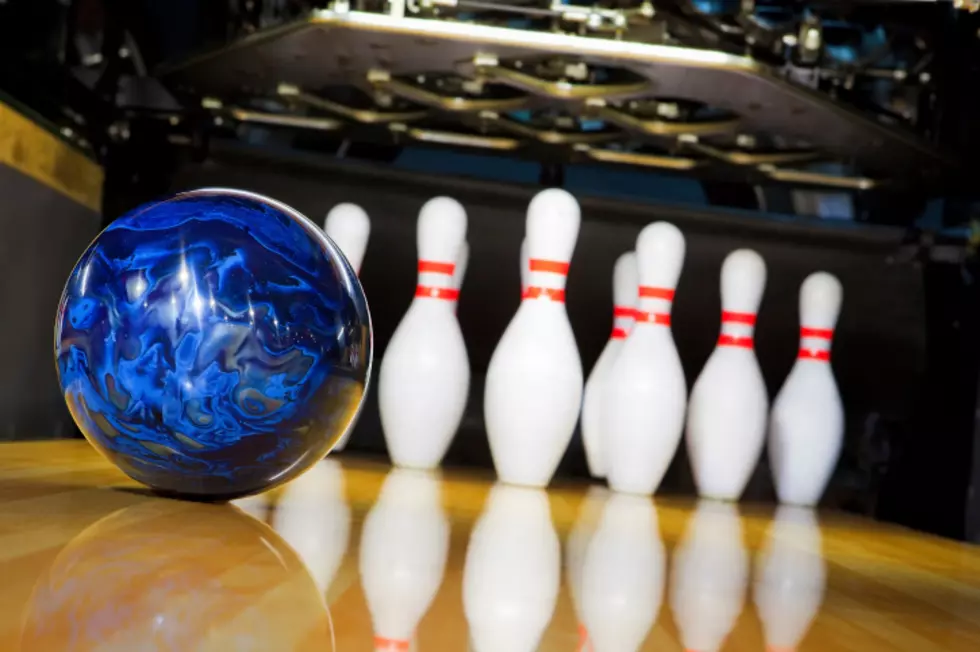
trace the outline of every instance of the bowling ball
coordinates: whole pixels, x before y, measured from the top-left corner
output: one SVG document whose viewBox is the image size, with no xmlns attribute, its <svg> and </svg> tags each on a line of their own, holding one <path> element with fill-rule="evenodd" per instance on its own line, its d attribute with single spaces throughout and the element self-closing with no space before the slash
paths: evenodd
<svg viewBox="0 0 980 652">
<path fill-rule="evenodd" d="M 367 302 L 354 272 L 338 248 L 315 224 L 293 209 L 268 198 L 238 190 L 206 189 L 183 193 L 137 209 L 117 219 L 92 242 L 72 271 L 60 301 L 55 324 L 55 353 L 60 386 L 72 416 L 86 438 L 127 475 L 161 493 L 207 500 L 225 500 L 263 491 L 294 478 L 322 458 L 355 421 L 365 393 L 372 359 L 372 335 Z"/>
</svg>

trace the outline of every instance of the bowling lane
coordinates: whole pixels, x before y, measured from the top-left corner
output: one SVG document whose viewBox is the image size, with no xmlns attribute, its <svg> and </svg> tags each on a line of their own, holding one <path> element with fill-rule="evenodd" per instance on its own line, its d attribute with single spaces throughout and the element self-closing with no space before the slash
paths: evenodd
<svg viewBox="0 0 980 652">
<path fill-rule="evenodd" d="M 544 652 L 714 651 L 975 650 L 980 648 L 980 549 L 849 516 L 798 509 L 646 498 L 611 493 L 597 486 L 560 485 L 547 492 L 493 484 L 493 477 L 444 471 L 441 475 L 401 470 L 349 457 L 331 457 L 286 487 L 224 507 L 154 498 L 103 460 L 83 441 L 0 444 L 0 650 L 274 650 Z"/>
</svg>

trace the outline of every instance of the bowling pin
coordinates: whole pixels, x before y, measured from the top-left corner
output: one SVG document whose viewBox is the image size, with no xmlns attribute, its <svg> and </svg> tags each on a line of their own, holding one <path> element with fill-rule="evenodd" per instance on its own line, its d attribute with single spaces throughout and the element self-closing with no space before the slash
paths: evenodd
<svg viewBox="0 0 980 652">
<path fill-rule="evenodd" d="M 589 488 L 580 508 L 576 521 L 568 535 L 565 546 L 565 559 L 567 579 L 574 610 L 579 623 L 579 651 L 589 650 L 589 637 L 582 608 L 582 576 L 585 559 L 591 541 L 603 512 L 603 507 L 610 493 L 605 487 L 593 485 Z"/>
<path fill-rule="evenodd" d="M 363 261 L 370 233 L 370 221 L 365 211 L 359 206 L 349 203 L 337 204 L 327 215 L 324 224 L 324 230 L 328 237 L 335 242 L 347 259 L 355 273 L 358 274 Z M 343 450 L 348 442 L 353 430 L 353 425 L 342 436 L 332 450 L 337 451 Z"/>
<path fill-rule="evenodd" d="M 351 524 L 351 512 L 345 497 L 343 471 L 338 461 L 327 459 L 319 462 L 309 470 L 285 486 L 279 498 L 272 516 L 272 526 L 290 545 L 305 563 L 321 594 L 325 597 L 347 549 Z"/>
<path fill-rule="evenodd" d="M 376 503 L 365 519 L 361 538 L 359 564 L 362 586 L 367 601 L 375 636 L 374 649 L 380 652 L 406 651 L 412 648 L 416 628 L 437 594 L 442 581 L 448 556 L 450 528 L 448 519 L 442 507 L 441 486 L 439 478 L 429 472 L 411 469 L 394 469 L 388 474 Z"/>
<path fill-rule="evenodd" d="M 681 638 L 684 649 L 699 652 L 718 652 L 743 609 L 749 577 L 749 555 L 745 546 L 740 518 L 735 505 L 702 500 L 691 517 L 684 536 L 673 556 L 670 604 Z"/>
<path fill-rule="evenodd" d="M 637 290 L 637 267 L 635 254 L 629 251 L 618 258 L 614 267 L 613 282 L 613 324 L 611 336 L 596 362 L 585 386 L 582 413 L 582 435 L 590 476 L 601 478 L 606 476 L 605 454 L 603 448 L 605 444 L 601 430 L 600 413 L 604 389 L 611 369 L 627 336 L 632 328 Z"/>
<path fill-rule="evenodd" d="M 472 532 L 465 559 L 463 577 L 463 601 L 465 617 L 470 628 L 471 645 L 473 652 L 535 652 L 557 604 L 560 581 L 560 544 L 551 519 L 548 496 L 543 490 L 497 484 L 492 488 L 484 511 Z"/>
<path fill-rule="evenodd" d="M 453 300 L 454 306 L 454 310 L 458 310 L 458 300 L 462 284 L 465 278 L 469 257 L 469 247 L 468 242 L 464 241 L 460 246 L 457 256 L 456 265 L 453 276 L 452 286 L 457 292 L 456 299 Z"/>
<path fill-rule="evenodd" d="M 823 602 L 826 583 L 826 566 L 822 553 L 821 536 L 815 513 L 810 509 L 783 505 L 777 511 L 766 542 L 757 560 L 754 599 L 764 629 L 768 650 L 789 652 L 797 648 L 809 629 Z"/>
<path fill-rule="evenodd" d="M 660 535 L 656 511 L 652 501 L 644 496 L 613 494 L 605 504 L 601 520 L 590 544 L 584 563 L 581 601 L 591 645 L 590 652 L 635 652 L 640 649 L 658 615 L 662 600 L 666 573 L 666 556 Z"/>
<path fill-rule="evenodd" d="M 329 238 L 335 242 L 341 250 L 356 273 L 360 271 L 370 233 L 370 221 L 368 216 L 362 208 L 354 204 L 348 203 L 337 204 L 327 215 L 324 224 L 324 230 Z"/>
<path fill-rule="evenodd" d="M 685 376 L 671 332 L 671 308 L 685 253 L 685 239 L 678 228 L 666 222 L 656 222 L 644 228 L 638 236 L 636 250 L 639 283 L 637 307 L 634 326 L 610 369 L 604 393 L 601 414 L 602 432 L 606 434 L 607 476 L 609 485 L 614 491 L 649 495 L 656 490 L 677 450 L 682 435 L 687 394 Z"/>
<path fill-rule="evenodd" d="M 573 434 L 581 405 L 583 386 L 583 373 L 577 345 L 565 307 L 565 284 L 580 225 L 579 207 L 574 198 L 564 190 L 553 188 L 538 193 L 529 205 L 527 220 L 528 285 L 522 302 L 491 357 L 486 376 L 484 403 L 485 422 L 491 451 L 498 477 L 503 482 L 543 488 L 550 482 Z"/>
<path fill-rule="evenodd" d="M 439 196 L 423 205 L 418 221 L 418 282 L 414 300 L 392 336 L 382 360 L 379 376 L 380 417 L 389 454 L 394 465 L 430 470 L 439 465 L 462 419 L 469 389 L 470 371 L 466 347 L 454 309 L 458 291 L 453 285 L 456 261 L 465 237 L 467 219 L 463 207 L 453 199 Z"/>
<path fill-rule="evenodd" d="M 819 272 L 809 276 L 802 285 L 800 295 L 801 332 L 799 353 L 796 362 L 774 402 L 770 420 L 768 452 L 777 494 L 781 502 L 811 506 L 820 500 L 838 460 L 844 436 L 844 410 L 830 363 L 831 341 L 842 303 L 842 286 L 835 277 L 825 272 Z"/>
<path fill-rule="evenodd" d="M 721 331 L 718 342 L 692 389 L 688 413 L 686 442 L 696 484 L 701 497 L 725 500 L 738 500 L 759 460 L 765 441 L 768 401 L 767 389 L 754 351 L 753 331 L 766 280 L 766 268 L 762 257 L 754 251 L 743 249 L 730 253 L 723 263 L 721 275 L 721 296 L 722 304 Z"/>
<path fill-rule="evenodd" d="M 528 280 L 529 268 L 526 237 L 522 242 L 520 250 L 521 278 L 521 297 L 524 297 L 526 291 Z"/>
</svg>

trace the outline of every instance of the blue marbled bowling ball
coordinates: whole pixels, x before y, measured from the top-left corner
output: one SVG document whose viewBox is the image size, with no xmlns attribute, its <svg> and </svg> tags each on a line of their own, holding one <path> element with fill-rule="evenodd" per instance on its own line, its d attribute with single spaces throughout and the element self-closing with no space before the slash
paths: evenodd
<svg viewBox="0 0 980 652">
<path fill-rule="evenodd" d="M 89 441 L 129 476 L 164 494 L 219 501 L 260 492 L 292 479 L 322 458 L 356 420 L 367 386 L 372 358 L 372 334 L 366 300 L 355 273 L 338 249 L 315 224 L 291 208 L 261 196 L 237 190 L 207 189 L 184 193 L 138 209 L 116 220 L 93 241 L 75 266 L 61 298 L 55 326 L 55 354 L 61 387 L 74 420 Z"/>
</svg>

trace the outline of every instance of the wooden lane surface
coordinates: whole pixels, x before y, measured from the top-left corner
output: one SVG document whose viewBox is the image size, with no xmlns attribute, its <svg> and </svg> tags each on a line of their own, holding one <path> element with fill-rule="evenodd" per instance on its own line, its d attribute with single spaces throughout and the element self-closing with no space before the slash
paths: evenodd
<svg viewBox="0 0 980 652">
<path fill-rule="evenodd" d="M 771 508 L 617 496 L 595 487 L 559 486 L 546 493 L 492 485 L 492 477 L 458 473 L 422 474 L 349 458 L 330 459 L 284 488 L 225 507 L 154 498 L 107 463 L 83 441 L 0 444 L 0 650 L 276 650 L 563 651 L 782 651 L 980 650 L 980 549 L 844 515 Z"/>
</svg>

